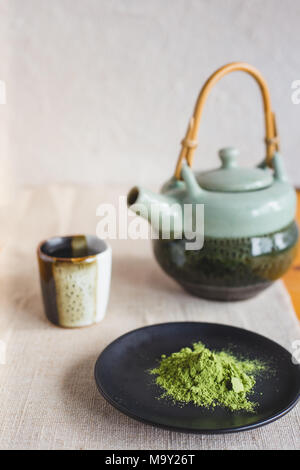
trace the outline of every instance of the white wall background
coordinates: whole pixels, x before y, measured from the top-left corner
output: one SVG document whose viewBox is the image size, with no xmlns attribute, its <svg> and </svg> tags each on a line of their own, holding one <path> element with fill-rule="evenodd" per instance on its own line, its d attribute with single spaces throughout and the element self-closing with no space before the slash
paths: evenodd
<svg viewBox="0 0 300 470">
<path fill-rule="evenodd" d="M 7 103 L 0 106 L 0 134 L 1 186 L 11 180 L 19 184 L 43 184 L 53 182 L 99 183 L 103 182 L 160 183 L 173 174 L 182 138 L 200 88 L 208 76 L 217 68 L 227 62 L 242 60 L 255 65 L 267 79 L 276 113 L 284 157 L 293 182 L 300 185 L 299 149 L 300 145 L 300 107 L 291 102 L 291 83 L 300 77 L 300 0 L 25 0 L 0 0 L 0 79 L 6 81 Z M 203 117 L 195 166 L 199 169 L 217 165 L 216 151 L 222 146 L 235 145 L 241 149 L 241 164 L 252 165 L 260 161 L 264 154 L 263 140 L 264 136 L 262 109 L 258 88 L 252 78 L 239 72 L 225 77 L 212 92 Z"/>
</svg>

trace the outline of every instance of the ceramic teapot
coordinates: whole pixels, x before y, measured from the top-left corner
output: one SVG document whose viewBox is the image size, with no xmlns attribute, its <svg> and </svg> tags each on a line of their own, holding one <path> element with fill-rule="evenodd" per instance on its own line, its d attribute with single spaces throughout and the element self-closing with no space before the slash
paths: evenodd
<svg viewBox="0 0 300 470">
<path fill-rule="evenodd" d="M 131 189 L 128 195 L 128 206 L 140 215 L 146 217 L 159 235 L 153 242 L 154 254 L 162 269 L 188 291 L 200 297 L 218 300 L 240 300 L 254 296 L 282 276 L 290 266 L 295 256 L 298 234 L 297 226 L 294 220 L 296 208 L 296 194 L 287 177 L 279 150 L 279 142 L 267 84 L 257 69 L 246 63 L 239 62 L 226 65 L 217 70 L 206 82 L 200 93 L 184 139 L 174 175 L 162 188 L 159 195 L 137 186 Z M 197 143 L 197 134 L 204 103 L 211 88 L 219 79 L 233 71 L 245 71 L 255 78 L 261 90 L 264 108 L 266 136 L 266 157 L 257 167 L 251 168 L 240 167 L 238 163 L 238 151 L 234 148 L 226 148 L 219 151 L 221 162 L 220 167 L 214 170 L 194 173 L 192 169 L 193 158 Z M 204 238 L 203 247 L 194 250 L 187 249 L 187 239 L 181 226 L 181 237 L 175 229 L 177 220 L 182 219 L 182 213 L 186 204 L 191 204 L 193 208 L 201 204 L 204 208 L 204 222 L 201 228 Z M 162 229 L 165 218 L 172 216 L 171 236 L 166 237 Z M 150 206 L 158 208 L 159 217 L 153 217 Z M 140 207 L 145 207 L 145 213 Z"/>
</svg>

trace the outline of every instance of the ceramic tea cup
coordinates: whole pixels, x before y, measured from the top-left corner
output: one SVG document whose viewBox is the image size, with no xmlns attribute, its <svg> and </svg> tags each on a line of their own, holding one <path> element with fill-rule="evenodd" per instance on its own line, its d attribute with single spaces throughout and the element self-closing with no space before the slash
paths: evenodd
<svg viewBox="0 0 300 470">
<path fill-rule="evenodd" d="M 46 317 L 55 325 L 67 328 L 81 327 L 91 325 L 102 320 L 105 314 L 109 296 L 111 272 L 111 264 L 112 254 L 110 246 L 104 241 L 92 235 L 76 235 L 74 236 L 54 237 L 40 243 L 37 250 L 42 294 Z"/>
</svg>

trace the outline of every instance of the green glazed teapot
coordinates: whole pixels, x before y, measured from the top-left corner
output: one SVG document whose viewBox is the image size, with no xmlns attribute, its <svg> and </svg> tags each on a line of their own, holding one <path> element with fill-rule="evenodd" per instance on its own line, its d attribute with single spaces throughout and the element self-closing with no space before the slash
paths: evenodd
<svg viewBox="0 0 300 470">
<path fill-rule="evenodd" d="M 200 93 L 184 139 L 176 168 L 175 174 L 162 188 L 159 195 L 136 186 L 128 193 L 128 204 L 131 209 L 148 219 L 157 235 L 153 240 L 154 254 L 162 269 L 188 291 L 200 297 L 218 300 L 240 300 L 254 296 L 284 274 L 290 266 L 295 256 L 298 236 L 298 230 L 295 222 L 296 200 L 295 190 L 288 181 L 279 151 L 279 142 L 267 84 L 259 72 L 249 64 L 238 62 L 222 66 L 207 80 Z M 263 99 L 266 133 L 266 158 L 255 168 L 239 167 L 237 148 L 223 148 L 219 153 L 221 164 L 219 168 L 209 171 L 193 173 L 192 167 L 193 158 L 197 143 L 197 134 L 204 103 L 211 88 L 223 76 L 232 71 L 245 71 L 254 77 L 259 84 Z M 204 218 L 197 224 L 197 207 L 204 207 Z M 191 248 L 191 234 L 203 242 L 195 248 Z M 187 206 L 191 207 L 187 216 L 183 213 Z M 188 224 L 190 232 L 185 230 Z"/>
</svg>

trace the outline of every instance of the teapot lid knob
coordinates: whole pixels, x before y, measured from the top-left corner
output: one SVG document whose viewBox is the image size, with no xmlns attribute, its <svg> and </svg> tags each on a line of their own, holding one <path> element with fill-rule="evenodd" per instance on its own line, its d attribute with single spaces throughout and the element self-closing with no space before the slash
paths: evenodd
<svg viewBox="0 0 300 470">
<path fill-rule="evenodd" d="M 225 147 L 227 148 L 222 148 L 219 152 L 219 156 L 222 162 L 222 168 L 226 169 L 238 167 L 237 161 L 237 159 L 239 155 L 239 151 L 237 148 L 231 147 Z"/>
</svg>

